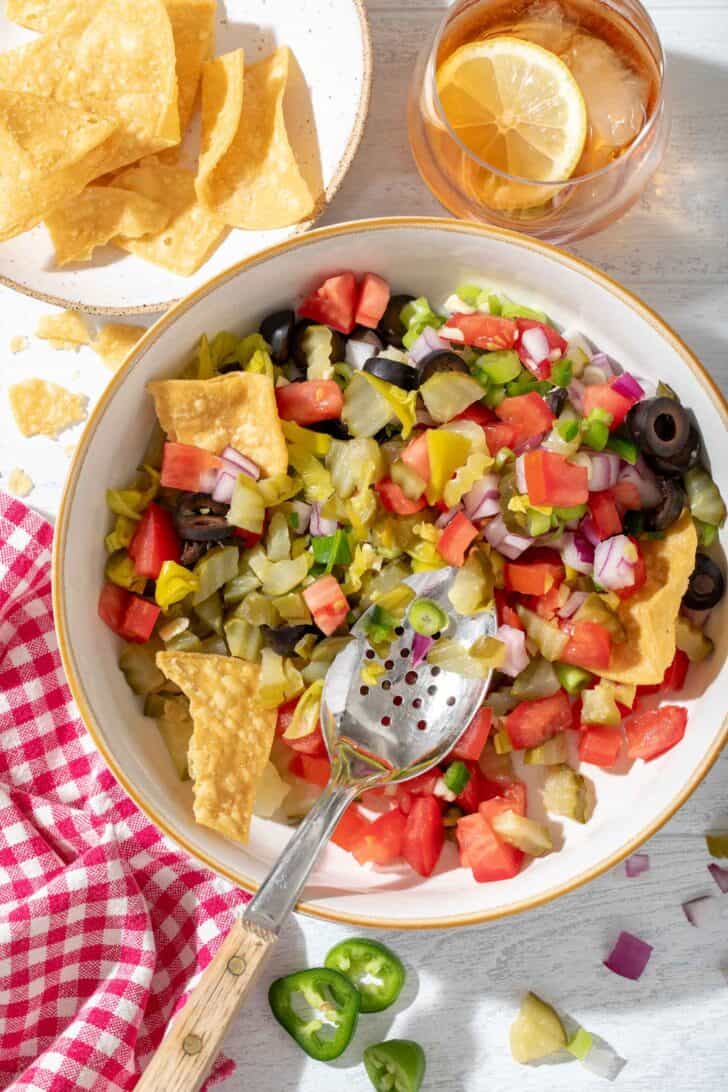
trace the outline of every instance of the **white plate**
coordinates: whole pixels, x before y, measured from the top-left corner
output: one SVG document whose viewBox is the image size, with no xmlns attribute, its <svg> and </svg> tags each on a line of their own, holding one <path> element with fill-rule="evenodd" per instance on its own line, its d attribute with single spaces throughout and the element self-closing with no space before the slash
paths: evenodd
<svg viewBox="0 0 728 1092">
<path fill-rule="evenodd" d="M 175 375 L 203 331 L 255 329 L 265 313 L 288 305 L 332 269 L 375 270 L 387 278 L 395 291 L 423 294 L 438 304 L 460 283 L 474 280 L 546 311 L 561 325 L 577 327 L 627 368 L 668 382 L 697 414 L 720 489 L 728 497 L 728 460 L 724 459 L 728 407 L 699 364 L 673 332 L 638 299 L 581 260 L 526 237 L 455 221 L 394 219 L 362 222 L 314 231 L 226 273 L 190 297 L 152 328 L 123 370 L 112 378 L 85 431 L 72 467 L 57 526 L 54 565 L 54 606 L 64 664 L 82 715 L 109 764 L 129 792 L 157 824 L 208 865 L 248 888 L 258 884 L 290 834 L 285 826 L 255 818 L 249 846 L 243 847 L 193 823 L 190 788 L 177 780 L 161 739 L 117 669 L 118 640 L 97 618 L 96 607 L 104 563 L 103 533 L 108 524 L 104 490 L 124 483 L 143 451 L 153 422 L 153 409 L 144 385 L 152 378 Z M 686 737 L 674 750 L 647 764 L 637 760 L 626 777 L 585 766 L 598 791 L 595 815 L 585 827 L 568 820 L 550 824 L 560 851 L 531 862 L 511 881 L 478 885 L 469 870 L 457 868 L 454 847 L 448 845 L 434 875 L 425 881 L 405 867 L 377 873 L 362 870 L 350 855 L 331 845 L 323 855 L 305 893 L 303 910 L 322 916 L 381 928 L 446 927 L 494 918 L 535 906 L 570 890 L 612 866 L 651 835 L 696 788 L 726 741 L 728 602 L 711 619 L 716 653 L 691 671 L 685 698 L 690 712 Z M 540 806 L 535 786 L 530 798 L 532 813 Z"/>
<path fill-rule="evenodd" d="M 317 214 L 321 214 L 340 186 L 360 142 L 366 117 L 371 81 L 371 48 L 363 0 L 219 0 L 216 31 L 216 54 L 243 46 L 247 60 L 264 57 L 279 45 L 288 44 L 298 63 L 308 90 L 293 81 L 286 99 L 286 112 L 292 141 L 300 156 L 316 159 L 316 142 L 323 193 Z M 316 218 L 290 228 L 262 231 L 232 230 L 199 271 L 191 277 L 181 277 L 112 247 L 98 248 L 92 262 L 57 269 L 49 235 L 42 225 L 0 245 L 0 282 L 43 300 L 96 313 L 137 313 L 162 310 L 232 264 L 310 227 Z M 36 36 L 10 22 L 0 9 L 0 53 L 25 43 Z M 191 164 L 197 138 L 193 131 L 186 141 L 187 156 Z"/>
</svg>

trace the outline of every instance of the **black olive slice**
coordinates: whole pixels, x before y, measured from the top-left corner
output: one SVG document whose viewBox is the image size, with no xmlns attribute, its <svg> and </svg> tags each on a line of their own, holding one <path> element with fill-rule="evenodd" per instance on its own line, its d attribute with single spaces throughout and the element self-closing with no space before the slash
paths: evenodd
<svg viewBox="0 0 728 1092">
<path fill-rule="evenodd" d="M 289 358 L 291 346 L 291 340 L 295 325 L 295 315 L 293 310 L 285 309 L 270 314 L 260 323 L 260 332 L 265 341 L 270 345 L 271 357 L 276 364 L 285 364 Z"/>
<path fill-rule="evenodd" d="M 406 332 L 406 328 L 400 317 L 402 309 L 409 303 L 413 302 L 415 297 L 407 294 L 399 294 L 391 297 L 383 316 L 378 325 L 377 332 L 384 342 L 398 348 L 402 348 L 402 338 Z"/>
<path fill-rule="evenodd" d="M 725 593 L 725 578 L 720 568 L 708 555 L 699 552 L 696 556 L 694 570 L 690 577 L 687 590 L 683 599 L 683 604 L 687 607 L 694 610 L 707 610 L 717 605 Z"/>
<path fill-rule="evenodd" d="M 398 361 L 391 360 L 385 357 L 372 357 L 362 366 L 364 371 L 384 381 L 392 384 L 406 391 L 413 391 L 419 387 L 420 377 L 418 369 L 411 365 L 404 364 Z"/>
<path fill-rule="evenodd" d="M 643 527 L 646 532 L 661 532 L 666 530 L 676 522 L 680 516 L 686 503 L 686 496 L 681 481 L 674 479 L 662 479 L 658 482 L 662 495 L 662 499 L 656 507 L 643 512 Z"/>
<path fill-rule="evenodd" d="M 332 419 L 316 422 L 308 425 L 305 427 L 311 431 L 328 435 L 335 439 L 346 441 L 350 439 L 351 436 L 345 424 L 339 419 Z"/>
<path fill-rule="evenodd" d="M 451 350 L 445 349 L 434 351 L 426 355 L 419 363 L 420 377 L 420 386 L 436 373 L 445 372 L 457 372 L 469 374 L 468 369 L 461 357 Z"/>
<path fill-rule="evenodd" d="M 219 374 L 227 374 L 242 371 L 243 369 L 242 364 L 236 360 L 230 360 L 232 361 L 225 362 L 219 365 L 217 370 Z"/>
<path fill-rule="evenodd" d="M 279 655 L 292 655 L 298 642 L 309 633 L 318 633 L 316 627 L 310 624 L 295 625 L 274 627 L 263 626 L 261 627 L 268 645 Z"/>
<path fill-rule="evenodd" d="M 548 393 L 544 398 L 554 416 L 558 417 L 562 411 L 568 399 L 568 391 L 564 388 L 556 388 Z"/>
<path fill-rule="evenodd" d="M 702 438 L 696 426 L 691 425 L 689 442 L 683 450 L 670 459 L 652 456 L 646 453 L 646 461 L 658 472 L 668 476 L 679 476 L 696 466 L 702 461 Z"/>
<path fill-rule="evenodd" d="M 180 559 L 180 564 L 187 567 L 192 567 L 207 553 L 210 543 L 198 541 L 190 541 L 188 540 L 183 542 Z"/>
<path fill-rule="evenodd" d="M 637 444 L 645 454 L 673 463 L 691 448 L 691 421 L 685 409 L 673 399 L 665 397 L 657 397 L 637 403 L 630 409 L 626 420 L 627 426 Z"/>
<path fill-rule="evenodd" d="M 229 506 L 215 501 L 204 493 L 185 493 L 180 497 L 174 517 L 175 527 L 181 538 L 188 541 L 199 542 L 224 541 L 234 536 L 234 527 L 227 522 L 226 516 Z"/>
</svg>

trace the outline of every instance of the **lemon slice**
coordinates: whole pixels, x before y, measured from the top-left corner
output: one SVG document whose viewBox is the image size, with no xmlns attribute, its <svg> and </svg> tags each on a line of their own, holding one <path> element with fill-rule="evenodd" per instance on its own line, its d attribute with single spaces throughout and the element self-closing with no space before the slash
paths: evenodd
<svg viewBox="0 0 728 1092">
<path fill-rule="evenodd" d="M 581 158 L 587 134 L 587 113 L 584 99 L 577 83 L 566 64 L 551 52 L 529 41 L 506 35 L 464 44 L 451 55 L 437 72 L 437 89 L 443 109 L 453 129 L 462 142 L 483 161 L 505 173 L 535 182 L 555 182 L 570 178 Z M 509 208 L 509 193 L 514 205 L 531 204 L 524 196 L 524 187 L 500 183 L 500 208 Z M 543 198 L 534 193 L 536 203 Z"/>
</svg>

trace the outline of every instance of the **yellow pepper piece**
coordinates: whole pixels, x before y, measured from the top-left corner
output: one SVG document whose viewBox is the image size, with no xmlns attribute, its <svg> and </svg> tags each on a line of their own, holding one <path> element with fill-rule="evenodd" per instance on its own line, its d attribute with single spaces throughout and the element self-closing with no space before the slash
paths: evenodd
<svg viewBox="0 0 728 1092">
<path fill-rule="evenodd" d="M 432 504 L 442 497 L 445 486 L 457 469 L 467 461 L 471 446 L 467 438 L 447 429 L 431 429 L 426 432 L 430 472 L 430 480 L 427 490 L 427 502 Z"/>
<path fill-rule="evenodd" d="M 535 511 L 542 514 L 551 516 L 553 509 L 551 506 L 538 506 L 531 503 L 528 495 L 515 495 L 508 501 L 508 509 L 513 512 L 526 514 L 530 511 Z"/>
<path fill-rule="evenodd" d="M 189 594 L 197 590 L 199 585 L 198 578 L 194 573 L 173 561 L 164 561 L 156 582 L 155 593 L 155 599 L 158 605 L 165 611 L 173 604 L 182 600 Z"/>
<path fill-rule="evenodd" d="M 407 392 L 366 372 L 359 372 L 363 377 L 385 400 L 401 423 L 402 427 L 402 438 L 408 438 L 416 422 L 416 403 L 417 395 L 416 391 Z"/>
<path fill-rule="evenodd" d="M 312 430 L 304 428 L 292 421 L 281 421 L 281 426 L 285 437 L 288 442 L 308 451 L 317 456 L 324 456 L 328 453 L 331 446 L 331 437 L 324 433 L 318 433 Z"/>
<path fill-rule="evenodd" d="M 368 662 L 361 668 L 360 676 L 363 683 L 370 686 L 376 686 L 380 677 L 385 673 L 385 669 L 383 665 L 375 662 Z"/>
</svg>

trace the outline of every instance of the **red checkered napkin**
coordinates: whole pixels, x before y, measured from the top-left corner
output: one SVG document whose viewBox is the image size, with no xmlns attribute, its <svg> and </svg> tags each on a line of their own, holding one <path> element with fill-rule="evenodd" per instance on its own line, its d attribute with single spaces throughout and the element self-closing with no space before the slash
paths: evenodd
<svg viewBox="0 0 728 1092">
<path fill-rule="evenodd" d="M 52 526 L 18 502 L 0 492 L 0 1087 L 29 1092 L 71 1092 L 80 1089 L 104 1092 L 132 1089 L 194 978 L 210 960 L 245 896 L 186 857 L 145 818 L 108 771 L 81 723 L 63 674 L 52 618 L 50 569 Z M 210 1080 L 220 1080 L 232 1071 L 233 1063 L 222 1059 Z"/>
</svg>

